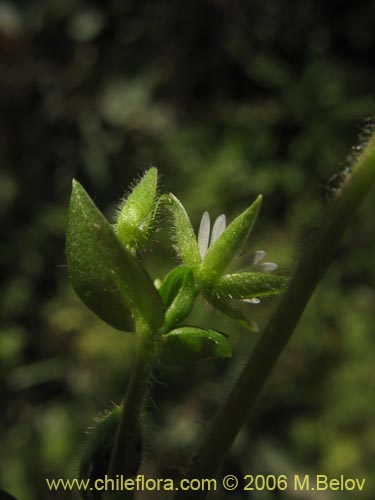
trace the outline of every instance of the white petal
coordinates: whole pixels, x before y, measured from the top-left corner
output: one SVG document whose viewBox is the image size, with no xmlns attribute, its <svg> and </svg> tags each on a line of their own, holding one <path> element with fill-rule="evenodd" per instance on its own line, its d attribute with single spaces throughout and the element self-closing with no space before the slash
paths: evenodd
<svg viewBox="0 0 375 500">
<path fill-rule="evenodd" d="M 254 304 L 259 304 L 261 302 L 259 298 L 248 298 L 246 299 L 242 299 L 243 302 Z"/>
<path fill-rule="evenodd" d="M 259 264 L 258 268 L 259 268 L 261 272 L 268 273 L 270 273 L 274 271 L 278 266 L 277 264 L 270 262 L 264 262 L 266 263 Z"/>
<path fill-rule="evenodd" d="M 255 252 L 253 259 L 253 265 L 258 265 L 264 258 L 266 254 L 266 252 L 262 250 L 259 250 Z"/>
<path fill-rule="evenodd" d="M 202 216 L 199 229 L 198 236 L 198 244 L 199 250 L 202 260 L 203 260 L 207 252 L 208 248 L 210 232 L 210 218 L 209 214 L 206 210 Z"/>
<path fill-rule="evenodd" d="M 226 218 L 225 214 L 221 214 L 221 215 L 217 217 L 213 226 L 211 237 L 210 245 L 212 245 L 223 232 L 225 230 L 226 226 Z"/>
</svg>

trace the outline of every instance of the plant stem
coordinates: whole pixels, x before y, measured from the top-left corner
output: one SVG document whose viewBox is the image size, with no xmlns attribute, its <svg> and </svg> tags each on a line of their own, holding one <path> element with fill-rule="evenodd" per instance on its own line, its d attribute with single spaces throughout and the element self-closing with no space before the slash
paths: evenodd
<svg viewBox="0 0 375 500">
<path fill-rule="evenodd" d="M 127 478 L 134 477 L 138 470 L 142 445 L 141 420 L 141 414 L 147 388 L 152 370 L 152 363 L 155 351 L 155 340 L 154 336 L 147 326 L 143 323 L 139 322 L 137 326 L 137 349 L 135 365 L 122 407 L 121 416 L 115 437 L 114 444 L 108 471 L 108 477 L 115 479 L 117 475 Z M 105 497 L 111 500 L 115 500 L 119 498 L 123 500 L 131 500 L 134 496 L 134 491 L 120 491 L 118 492 L 109 492 L 105 493 Z"/>
<path fill-rule="evenodd" d="M 209 478 L 215 476 L 222 461 L 229 449 L 245 419 L 254 406 L 256 399 L 288 341 L 300 318 L 306 305 L 318 282 L 325 272 L 336 249 L 359 204 L 370 189 L 375 177 L 375 134 L 373 134 L 342 185 L 340 195 L 329 210 L 322 227 L 311 246 L 306 249 L 298 264 L 294 275 L 287 290 L 282 297 L 262 334 L 250 355 L 248 361 L 224 404 L 219 410 L 194 458 L 188 478 Z M 176 495 L 176 500 L 185 500 L 199 496 L 200 500 L 205 497 L 205 492 L 193 493 L 180 490 Z"/>
</svg>

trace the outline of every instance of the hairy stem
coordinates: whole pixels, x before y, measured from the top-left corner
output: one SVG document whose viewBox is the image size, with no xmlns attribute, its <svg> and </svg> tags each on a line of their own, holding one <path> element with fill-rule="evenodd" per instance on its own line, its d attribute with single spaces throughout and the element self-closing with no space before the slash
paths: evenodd
<svg viewBox="0 0 375 500">
<path fill-rule="evenodd" d="M 245 419 L 253 408 L 255 401 L 295 328 L 314 289 L 326 270 L 333 255 L 355 211 L 373 184 L 375 176 L 375 133 L 369 140 L 361 155 L 357 159 L 352 170 L 341 187 L 341 192 L 326 216 L 324 222 L 311 247 L 307 248 L 301 258 L 288 288 L 282 297 L 262 334 L 250 355 L 248 361 L 225 402 L 218 412 L 206 434 L 194 458 L 188 478 L 209 478 L 215 476 L 222 461 L 229 449 Z M 184 492 L 180 490 L 176 495 L 176 500 L 197 498 L 197 494 L 192 492 Z M 198 495 L 201 500 L 205 497 L 205 493 L 201 490 Z"/>
<path fill-rule="evenodd" d="M 135 365 L 122 407 L 121 415 L 116 434 L 107 476 L 114 479 L 117 476 L 123 476 L 125 479 L 134 477 L 137 473 L 140 463 L 142 448 L 141 415 L 148 385 L 152 370 L 152 363 L 155 352 L 155 341 L 154 336 L 144 324 L 138 324 L 137 331 L 137 349 Z M 134 491 L 110 492 L 105 493 L 104 498 L 112 500 L 116 500 L 120 498 L 124 500 L 130 500 L 134 498 Z"/>
</svg>

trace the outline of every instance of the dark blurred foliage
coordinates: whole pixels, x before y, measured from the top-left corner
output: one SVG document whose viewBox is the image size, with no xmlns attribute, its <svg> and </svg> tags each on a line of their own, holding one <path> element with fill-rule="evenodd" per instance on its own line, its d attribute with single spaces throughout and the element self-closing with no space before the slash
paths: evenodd
<svg viewBox="0 0 375 500">
<path fill-rule="evenodd" d="M 94 317 L 76 298 L 67 277 L 64 253 L 64 231 L 72 177 L 78 178 L 109 217 L 131 180 L 153 163 L 160 167 L 163 186 L 184 201 L 196 227 L 202 210 L 236 215 L 261 191 L 266 197 L 259 222 L 249 243 L 250 250 L 266 248 L 269 258 L 290 273 L 303 238 L 313 238 L 324 208 L 334 194 L 332 175 L 345 166 L 345 158 L 374 109 L 371 67 L 371 16 L 366 1 L 352 5 L 337 1 L 218 0 L 185 2 L 113 0 L 107 2 L 74 0 L 0 1 L 0 207 L 2 236 L 0 246 L 1 271 L 0 392 L 1 486 L 24 500 L 50 499 L 44 477 L 75 477 L 85 429 L 92 424 L 95 415 L 121 399 L 133 359 L 132 337 L 112 330 Z M 374 430 L 371 418 L 371 383 L 374 359 L 370 334 L 373 327 L 371 244 L 374 234 L 370 216 L 373 203 L 369 198 L 361 209 L 264 392 L 251 424 L 243 427 L 224 469 L 238 473 L 320 473 L 370 478 Z M 229 387 L 228 363 L 204 363 L 171 372 L 158 369 L 150 398 L 144 471 L 147 475 L 173 472 L 184 464 L 192 443 Z M 235 364 L 239 364 L 254 338 L 202 305 L 193 313 L 196 324 L 212 324 L 233 334 Z M 146 262 L 154 277 L 160 277 L 172 266 L 173 253 L 168 231 L 163 230 Z M 286 494 L 224 495 L 233 498 L 298 498 L 289 490 Z M 372 498 L 370 485 L 360 498 Z M 54 498 L 76 498 L 61 491 Z M 326 499 L 337 498 L 326 491 Z"/>
</svg>

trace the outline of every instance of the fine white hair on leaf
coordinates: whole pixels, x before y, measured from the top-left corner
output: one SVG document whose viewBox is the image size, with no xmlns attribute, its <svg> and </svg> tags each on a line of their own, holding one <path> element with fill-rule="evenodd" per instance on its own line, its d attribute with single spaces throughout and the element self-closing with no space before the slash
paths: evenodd
<svg viewBox="0 0 375 500">
<path fill-rule="evenodd" d="M 213 226 L 210 244 L 211 245 L 216 241 L 218 237 L 222 234 L 226 227 L 226 218 L 225 214 L 222 214 L 217 217 Z"/>
<path fill-rule="evenodd" d="M 199 250 L 202 260 L 206 254 L 208 249 L 210 233 L 210 218 L 209 214 L 206 210 L 202 216 L 199 229 L 198 236 L 198 246 Z"/>
<path fill-rule="evenodd" d="M 242 299 L 243 302 L 254 304 L 259 304 L 261 302 L 259 298 L 248 298 L 246 299 Z"/>
</svg>

